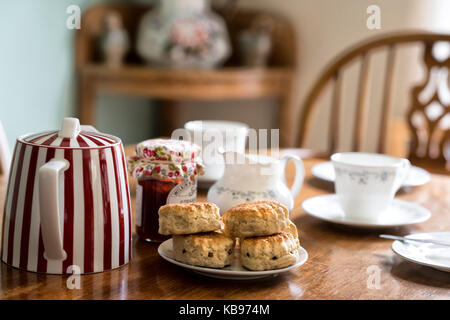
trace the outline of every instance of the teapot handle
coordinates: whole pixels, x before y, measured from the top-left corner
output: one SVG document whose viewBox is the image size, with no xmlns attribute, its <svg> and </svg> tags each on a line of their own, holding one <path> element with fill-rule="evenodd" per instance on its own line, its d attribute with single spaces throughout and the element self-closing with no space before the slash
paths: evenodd
<svg viewBox="0 0 450 320">
<path fill-rule="evenodd" d="M 68 161 L 64 159 L 52 159 L 41 167 L 39 169 L 39 207 L 41 223 L 42 237 L 45 251 L 44 254 L 45 259 L 49 259 L 62 261 L 66 259 L 67 255 L 63 248 L 61 232 L 60 228 L 59 199 L 60 188 L 59 185 L 59 177 L 60 173 L 66 170 L 70 165 Z"/>
<path fill-rule="evenodd" d="M 286 185 L 286 177 L 285 170 L 287 165 L 290 160 L 294 161 L 295 167 L 295 177 L 294 182 L 291 188 L 290 187 L 290 191 L 294 199 L 297 196 L 301 189 L 304 179 L 305 174 L 305 170 L 304 165 L 302 161 L 299 157 L 292 155 L 285 155 L 282 159 L 284 162 L 283 170 L 284 174 L 283 175 L 284 182 Z"/>
</svg>

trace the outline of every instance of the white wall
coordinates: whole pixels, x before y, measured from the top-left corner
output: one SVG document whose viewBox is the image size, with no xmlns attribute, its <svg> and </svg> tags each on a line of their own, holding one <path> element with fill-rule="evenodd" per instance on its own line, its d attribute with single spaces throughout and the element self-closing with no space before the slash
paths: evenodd
<svg viewBox="0 0 450 320">
<path fill-rule="evenodd" d="M 0 119 L 4 126 L 11 149 L 16 137 L 25 133 L 59 128 L 62 117 L 76 115 L 75 102 L 75 77 L 73 64 L 74 40 L 75 31 L 66 28 L 66 8 L 72 4 L 78 4 L 83 8 L 102 1 L 74 0 L 16 0 L 0 2 Z M 99 97 L 98 128 L 103 131 L 121 136 L 125 142 L 135 142 L 148 137 L 151 132 L 152 111 L 147 99 L 131 99 L 107 97 Z"/>
<path fill-rule="evenodd" d="M 394 31 L 419 29 L 446 32 L 450 32 L 450 9 L 448 0 L 338 0 L 283 0 L 279 1 L 259 0 L 256 6 L 281 13 L 292 21 L 297 32 L 299 72 L 297 78 L 297 100 L 299 106 L 317 78 L 319 73 L 330 60 L 347 47 L 366 38 Z M 396 95 L 394 99 L 395 115 L 402 115 L 409 104 L 409 90 L 411 84 L 421 79 L 422 73 L 420 69 L 411 68 L 411 64 L 420 59 L 418 48 L 401 50 L 396 80 Z M 373 66 L 375 82 L 373 87 L 372 102 L 372 109 L 379 105 L 381 93 L 382 71 L 378 66 L 382 65 L 384 56 L 380 55 L 374 57 Z M 381 10 L 381 30 L 370 30 L 366 27 L 367 7 L 373 4 L 378 5 Z M 355 98 L 349 92 L 355 92 L 357 68 L 353 68 L 350 72 L 354 80 L 345 91 L 344 98 L 344 106 L 348 108 L 354 103 Z M 324 148 L 324 139 L 313 138 L 324 136 L 317 129 L 310 144 L 314 147 Z M 244 6 L 253 7 L 257 2 L 250 0 L 243 0 L 239 2 Z M 345 149 L 349 144 L 349 130 L 345 130 L 344 134 L 347 138 L 341 147 Z M 374 139 L 368 139 L 366 148 L 371 150 L 374 146 Z M 325 113 L 319 111 L 318 118 L 322 119 L 326 117 Z"/>
<path fill-rule="evenodd" d="M 69 4 L 78 4 L 84 8 L 99 1 L 77 0 L 13 0 L 0 3 L 0 119 L 3 123 L 12 148 L 15 138 L 20 134 L 59 127 L 61 117 L 75 115 L 75 79 L 73 69 L 73 31 L 65 28 L 66 9 Z M 450 0 L 256 0 L 241 0 L 238 4 L 244 7 L 257 7 L 279 12 L 291 20 L 297 32 L 299 70 L 296 89 L 296 106 L 300 104 L 319 72 L 329 60 L 346 47 L 367 37 L 391 31 L 417 28 L 450 32 Z M 149 137 L 154 116 L 147 99 L 133 99 L 108 96 L 99 98 L 99 119 L 98 126 L 100 130 L 121 136 L 125 142 L 134 142 Z M 274 101 L 235 102 L 230 103 L 189 103 L 179 111 L 180 126 L 186 120 L 196 119 L 219 118 L 244 121 L 256 128 L 276 127 L 275 117 L 276 113 Z M 408 94 L 406 90 L 401 90 L 420 78 L 420 71 L 411 70 L 406 63 L 414 57 L 414 53 L 404 60 L 399 68 L 398 91 L 402 93 L 396 98 L 396 114 L 400 115 L 407 106 Z M 371 4 L 378 4 L 381 8 L 382 30 L 372 32 L 366 28 L 366 7 Z M 320 132 L 311 143 L 313 147 L 324 148 Z M 351 103 L 353 98 L 347 94 L 346 99 Z M 378 88 L 374 88 L 375 101 Z M 319 117 L 325 117 L 327 113 L 320 113 Z"/>
<path fill-rule="evenodd" d="M 288 18 L 293 24 L 297 33 L 298 53 L 298 74 L 296 80 L 296 106 L 300 107 L 301 103 L 317 78 L 320 72 L 329 61 L 348 46 L 372 36 L 394 31 L 418 29 L 450 32 L 450 1 L 445 0 L 307 0 L 240 0 L 239 6 L 250 8 L 260 8 L 279 13 Z M 254 127 L 276 127 L 274 103 L 260 102 L 241 102 L 200 105 L 192 104 L 181 114 L 186 118 L 213 118 L 225 113 L 228 119 L 240 119 L 247 122 Z M 409 104 L 409 87 L 421 79 L 422 73 L 420 69 L 410 67 L 410 63 L 419 59 L 419 48 L 401 49 L 396 81 L 396 95 L 394 101 L 394 113 L 400 117 Z M 383 75 L 379 67 L 384 62 L 385 56 L 381 53 L 373 56 L 374 80 L 371 108 L 375 110 L 380 101 Z M 355 66 L 350 68 L 347 76 L 350 80 L 344 91 L 344 106 L 350 110 L 355 98 L 353 94 L 358 70 Z M 370 30 L 366 27 L 367 7 L 374 4 L 381 8 L 381 30 Z M 313 133 L 309 146 L 319 149 L 325 148 L 325 136 L 322 129 Z M 351 132 L 347 129 L 352 123 L 346 123 L 342 133 L 345 138 L 341 146 L 344 149 L 349 146 Z M 371 135 L 368 139 L 366 149 L 371 150 L 375 145 L 376 129 L 371 121 Z M 322 110 L 321 103 L 317 117 L 319 121 L 327 120 L 328 114 Z M 375 115 L 370 115 L 373 121 Z M 342 121 L 346 122 L 345 115 Z"/>
</svg>

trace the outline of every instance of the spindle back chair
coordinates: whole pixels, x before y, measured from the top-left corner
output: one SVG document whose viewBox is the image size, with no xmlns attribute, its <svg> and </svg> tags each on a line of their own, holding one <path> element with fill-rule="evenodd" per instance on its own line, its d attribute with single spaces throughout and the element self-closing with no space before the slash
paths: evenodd
<svg viewBox="0 0 450 320">
<path fill-rule="evenodd" d="M 368 110 L 371 75 L 371 65 L 370 61 L 372 53 L 380 49 L 387 49 L 387 56 L 384 79 L 381 113 L 379 128 L 380 135 L 377 145 L 377 152 L 382 153 L 387 152 L 389 122 L 392 116 L 393 84 L 395 64 L 398 61 L 396 51 L 402 44 L 423 43 L 423 59 L 426 69 L 426 76 L 423 82 L 412 89 L 412 104 L 408 111 L 407 120 L 411 135 L 409 158 L 415 163 L 427 167 L 448 169 L 450 145 L 450 106 L 443 100 L 439 90 L 446 87 L 447 92 L 450 85 L 449 79 L 450 57 L 442 61 L 433 56 L 433 46 L 440 41 L 450 43 L 450 35 L 421 32 L 392 34 L 374 38 L 351 47 L 340 55 L 325 68 L 307 96 L 301 110 L 299 142 L 300 147 L 304 147 L 313 124 L 313 113 L 316 109 L 318 99 L 324 92 L 327 85 L 332 84 L 332 97 L 328 139 L 328 152 L 333 154 L 336 150 L 339 139 L 339 115 L 342 111 L 342 81 L 343 69 L 356 60 L 361 58 L 361 64 L 358 82 L 355 118 L 353 130 L 352 147 L 350 151 L 361 151 L 367 132 L 367 114 Z M 425 89 L 429 90 L 431 82 L 434 82 L 434 91 L 425 98 L 421 97 Z M 430 106 L 435 109 L 433 113 L 429 111 Z"/>
</svg>

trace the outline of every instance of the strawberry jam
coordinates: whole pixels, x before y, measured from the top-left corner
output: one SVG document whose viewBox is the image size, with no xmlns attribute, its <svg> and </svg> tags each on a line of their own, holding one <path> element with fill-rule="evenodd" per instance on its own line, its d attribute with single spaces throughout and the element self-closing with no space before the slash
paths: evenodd
<svg viewBox="0 0 450 320">
<path fill-rule="evenodd" d="M 159 208 L 167 203 L 167 199 L 169 194 L 175 186 L 179 185 L 183 181 L 180 179 L 176 180 L 143 178 L 138 180 L 138 186 L 137 196 L 136 231 L 140 239 L 151 242 L 161 242 L 170 238 L 170 236 L 165 236 L 158 233 L 159 226 L 158 217 L 158 212 Z"/>
</svg>

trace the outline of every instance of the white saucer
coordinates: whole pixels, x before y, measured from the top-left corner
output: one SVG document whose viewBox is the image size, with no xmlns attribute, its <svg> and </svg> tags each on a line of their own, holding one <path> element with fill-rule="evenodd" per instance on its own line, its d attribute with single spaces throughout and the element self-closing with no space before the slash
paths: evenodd
<svg viewBox="0 0 450 320">
<path fill-rule="evenodd" d="M 336 194 L 330 194 L 328 195 L 322 195 L 307 199 L 302 203 L 302 207 L 306 212 L 306 213 L 319 219 L 338 224 L 364 228 L 387 228 L 419 223 L 427 220 L 430 218 L 431 214 L 429 210 L 415 203 L 398 199 L 394 199 L 391 206 L 379 221 L 369 221 L 349 219 L 345 215 L 340 205 Z"/>
<path fill-rule="evenodd" d="M 427 183 L 430 179 L 430 174 L 425 170 L 419 167 L 415 166 L 411 166 L 411 169 L 408 176 L 403 184 L 403 187 L 410 187 L 419 186 Z M 331 161 L 326 161 L 328 162 L 323 162 L 316 165 L 312 167 L 311 171 L 313 176 L 317 178 L 331 182 L 334 182 L 335 178 L 335 174 L 333 165 Z"/>
<path fill-rule="evenodd" d="M 409 261 L 434 268 L 443 271 L 450 272 L 450 251 L 449 247 L 423 243 L 403 241 L 394 241 L 392 245 L 392 250 L 401 257 Z M 440 240 L 441 241 L 450 242 L 450 232 L 432 232 L 430 233 L 420 233 L 407 236 L 407 238 L 426 239 Z"/>
<path fill-rule="evenodd" d="M 282 269 L 263 271 L 250 271 L 241 266 L 239 262 L 239 249 L 236 248 L 234 255 L 234 261 L 232 265 L 221 269 L 193 266 L 174 260 L 172 252 L 172 238 L 163 242 L 158 248 L 158 252 L 161 257 L 171 263 L 186 268 L 203 275 L 215 278 L 235 280 L 249 280 L 273 276 L 296 268 L 304 264 L 308 260 L 308 255 L 305 249 L 301 247 L 299 249 L 299 259 L 296 264 Z"/>
</svg>

